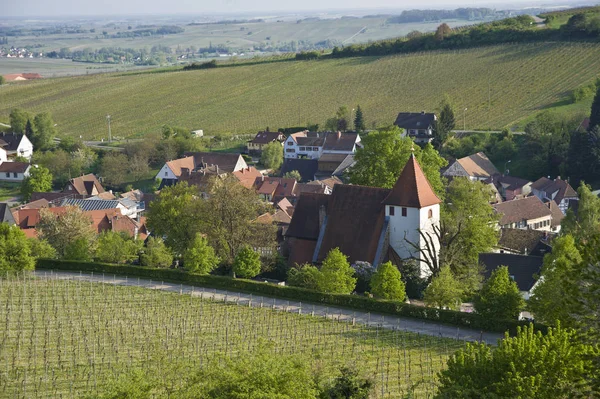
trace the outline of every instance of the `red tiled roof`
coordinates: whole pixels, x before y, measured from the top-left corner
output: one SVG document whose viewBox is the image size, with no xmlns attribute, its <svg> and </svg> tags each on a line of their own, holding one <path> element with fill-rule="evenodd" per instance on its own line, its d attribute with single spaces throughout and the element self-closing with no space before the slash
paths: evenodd
<svg viewBox="0 0 600 399">
<path fill-rule="evenodd" d="M 528 220 L 536 219 L 551 215 L 552 213 L 548 206 L 547 206 L 538 198 L 534 196 L 508 201 L 493 205 L 493 206 L 497 213 L 501 215 L 501 219 L 499 223 L 501 226 Z"/>
<path fill-rule="evenodd" d="M 253 187 L 256 179 L 261 177 L 263 175 L 254 167 L 249 167 L 238 171 L 234 171 L 233 174 L 240 182 L 241 185 L 249 189 Z"/>
<path fill-rule="evenodd" d="M 94 195 L 93 190 L 95 188 L 99 194 L 100 193 L 106 192 L 94 174 L 88 174 L 75 178 L 71 179 L 70 184 L 78 194 L 83 195 Z"/>
<path fill-rule="evenodd" d="M 412 155 L 401 173 L 397 181 L 389 194 L 384 200 L 384 204 L 417 208 L 421 208 L 441 203 L 441 201 L 434 192 L 429 182 L 422 171 L 414 155 Z"/>
<path fill-rule="evenodd" d="M 282 133 L 278 132 L 269 132 L 263 131 L 265 132 L 258 132 L 254 139 L 250 141 L 250 143 L 257 144 L 267 144 L 276 141 L 283 141 L 284 139 Z"/>
<path fill-rule="evenodd" d="M 195 169 L 194 156 L 189 156 L 184 158 L 174 160 L 166 162 L 166 163 L 173 173 L 177 177 L 181 176 L 182 172 L 182 168 L 185 168 L 191 171 Z"/>
<path fill-rule="evenodd" d="M 2 162 L 0 165 L 0 173 L 6 173 L 4 172 L 15 173 L 24 173 L 29 169 L 30 165 L 29 163 L 21 162 Z"/>
</svg>

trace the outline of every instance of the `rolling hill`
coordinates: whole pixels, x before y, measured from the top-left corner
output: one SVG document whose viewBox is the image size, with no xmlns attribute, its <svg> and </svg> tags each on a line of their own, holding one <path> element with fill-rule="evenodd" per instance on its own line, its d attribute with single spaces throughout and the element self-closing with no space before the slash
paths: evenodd
<svg viewBox="0 0 600 399">
<path fill-rule="evenodd" d="M 544 109 L 560 106 L 571 90 L 594 79 L 600 71 L 600 44 L 582 43 L 534 43 L 503 45 L 452 51 L 437 51 L 382 57 L 365 57 L 311 61 L 298 61 L 181 72 L 100 75 L 49 79 L 0 86 L 0 118 L 7 118 L 12 108 L 19 107 L 33 112 L 48 111 L 52 113 L 62 135 L 97 139 L 107 136 L 106 115 L 111 114 L 113 136 L 134 137 L 158 131 L 165 124 L 204 130 L 206 134 L 225 133 L 250 133 L 266 127 L 275 128 L 325 122 L 341 105 L 362 106 L 369 127 L 391 124 L 399 111 L 433 111 L 446 92 L 455 101 L 459 127 L 481 129 L 511 126 Z"/>
</svg>

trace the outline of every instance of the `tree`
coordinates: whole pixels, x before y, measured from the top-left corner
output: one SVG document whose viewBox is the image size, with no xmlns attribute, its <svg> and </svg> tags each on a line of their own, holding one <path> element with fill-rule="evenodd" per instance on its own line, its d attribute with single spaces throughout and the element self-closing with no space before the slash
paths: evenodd
<svg viewBox="0 0 600 399">
<path fill-rule="evenodd" d="M 597 89 L 596 94 L 593 101 L 591 109 L 589 129 L 590 131 L 594 129 L 595 127 L 600 125 L 600 86 L 598 86 Z"/>
<path fill-rule="evenodd" d="M 20 134 L 24 134 L 27 122 L 30 118 L 29 114 L 23 110 L 18 108 L 16 108 L 11 111 L 9 117 L 11 129 L 14 133 Z"/>
<path fill-rule="evenodd" d="M 37 238 L 28 238 L 31 255 L 34 259 L 44 258 L 45 259 L 55 259 L 57 256 L 56 250 L 45 240 L 41 240 Z"/>
<path fill-rule="evenodd" d="M 263 147 L 261 158 L 261 162 L 266 168 L 275 170 L 280 168 L 280 167 L 283 162 L 283 146 L 278 142 L 272 142 Z"/>
<path fill-rule="evenodd" d="M 141 242 L 135 240 L 124 232 L 109 231 L 105 231 L 98 236 L 95 257 L 99 262 L 114 263 L 124 263 L 136 259 L 141 248 Z"/>
<path fill-rule="evenodd" d="M 447 140 L 450 134 L 455 127 L 456 122 L 454 110 L 450 100 L 447 96 L 440 104 L 440 117 L 435 121 L 433 131 L 433 144 L 436 149 L 441 149 Z"/>
<path fill-rule="evenodd" d="M 508 267 L 502 266 L 492 272 L 491 276 L 484 284 L 482 288 L 475 297 L 474 304 L 475 311 L 484 317 L 496 320 L 517 320 L 521 311 L 523 310 L 525 304 L 524 300 L 519 291 L 516 282 L 511 279 L 509 275 Z"/>
<path fill-rule="evenodd" d="M 402 170 L 407 163 L 413 151 L 425 175 L 436 193 L 440 198 L 444 198 L 445 184 L 440 174 L 439 170 L 447 165 L 447 161 L 428 143 L 423 150 L 407 137 L 401 137 L 402 131 L 396 127 L 388 129 L 372 132 L 361 140 L 363 147 L 357 150 L 355 156 L 356 163 L 348 173 L 352 184 L 389 188 L 393 187 Z"/>
<path fill-rule="evenodd" d="M 321 267 L 321 277 L 318 286 L 320 291 L 330 293 L 349 294 L 353 292 L 356 286 L 357 278 L 354 277 L 354 271 L 347 260 L 347 257 L 337 248 L 333 248 L 324 260 Z"/>
<path fill-rule="evenodd" d="M 92 260 L 94 252 L 93 242 L 84 238 L 79 238 L 75 240 L 68 243 L 65 248 L 64 252 L 63 259 L 68 260 L 74 260 L 88 262 Z"/>
<path fill-rule="evenodd" d="M 5 84 L 6 81 L 3 75 L 2 77 L 0 74 L 0 86 L 4 84 Z"/>
<path fill-rule="evenodd" d="M 45 150 L 51 147 L 53 138 L 56 136 L 56 130 L 54 122 L 50 113 L 45 112 L 36 115 L 34 119 L 35 133 L 32 138 L 32 142 L 36 150 Z"/>
<path fill-rule="evenodd" d="M 321 399 L 370 399 L 375 385 L 371 379 L 367 379 L 361 378 L 356 370 L 346 367 L 342 367 L 340 370 L 341 375 L 334 380 L 331 387 L 324 392 Z"/>
<path fill-rule="evenodd" d="M 39 239 L 44 239 L 56 250 L 59 257 L 61 258 L 65 256 L 68 245 L 79 240 L 88 243 L 88 248 L 92 249 L 96 237 L 96 233 L 92 227 L 92 222 L 89 216 L 83 213 L 81 209 L 77 207 L 67 207 L 64 213 L 59 214 L 52 212 L 52 208 L 44 208 L 40 210 L 40 220 L 36 227 Z"/>
<path fill-rule="evenodd" d="M 361 108 L 359 104 L 356 109 L 356 112 L 354 120 L 354 129 L 359 132 L 366 130 L 365 120 L 364 119 L 363 113 Z"/>
<path fill-rule="evenodd" d="M 166 246 L 162 239 L 150 236 L 147 241 L 146 245 L 140 257 L 141 263 L 144 266 L 159 268 L 165 268 L 170 267 L 173 262 L 173 256 L 170 250 Z"/>
<path fill-rule="evenodd" d="M 54 151 L 39 152 L 35 151 L 32 158 L 32 163 L 42 166 L 48 169 L 52 175 L 56 183 L 60 185 L 66 184 L 72 176 L 77 176 L 77 174 L 73 167 L 70 154 L 61 149 L 58 149 Z"/>
<path fill-rule="evenodd" d="M 570 234 L 575 238 L 581 242 L 586 241 L 586 239 L 600 230 L 600 198 L 592 193 L 591 187 L 585 184 L 581 184 L 577 191 L 579 199 L 578 203 L 577 214 L 572 209 L 568 211 L 566 216 L 561 223 L 561 233 L 566 234 Z"/>
<path fill-rule="evenodd" d="M 105 155 L 100 162 L 100 174 L 109 185 L 118 186 L 125 182 L 127 175 L 126 176 L 128 161 L 127 156 L 121 153 L 113 152 Z"/>
<path fill-rule="evenodd" d="M 260 255 L 249 247 L 245 246 L 238 252 L 235 258 L 233 265 L 233 271 L 235 275 L 244 278 L 252 278 L 260 273 L 261 267 Z"/>
<path fill-rule="evenodd" d="M 462 285 L 454 276 L 448 266 L 442 267 L 437 276 L 434 276 L 431 282 L 424 291 L 424 301 L 429 306 L 436 307 L 441 309 L 446 308 L 455 310 L 460 308 L 461 300 L 464 291 Z"/>
<path fill-rule="evenodd" d="M 376 297 L 388 300 L 403 301 L 406 297 L 405 285 L 401 278 L 401 274 L 397 267 L 388 261 L 388 262 L 381 264 L 371 278 L 370 287 L 371 285 L 371 293 Z"/>
<path fill-rule="evenodd" d="M 288 285 L 293 286 L 300 287 L 317 291 L 319 288 L 319 282 L 321 279 L 321 273 L 319 269 L 312 265 L 308 264 L 296 268 L 292 268 L 288 271 L 287 282 Z"/>
<path fill-rule="evenodd" d="M 302 178 L 300 174 L 297 170 L 293 170 L 284 174 L 283 178 L 292 178 L 299 182 L 303 179 Z"/>
<path fill-rule="evenodd" d="M 443 41 L 447 36 L 451 34 L 451 28 L 445 23 L 443 23 L 437 27 L 435 34 L 435 39 L 438 41 Z"/>
<path fill-rule="evenodd" d="M 35 133 L 33 129 L 33 126 L 31 122 L 31 119 L 28 119 L 25 128 L 25 135 L 31 140 L 34 147 L 34 149 L 36 149 L 37 151 L 38 148 L 34 142 L 33 143 L 34 139 Z"/>
<path fill-rule="evenodd" d="M 219 257 L 215 253 L 214 249 L 209 245 L 207 239 L 199 233 L 197 233 L 195 239 L 193 240 L 188 248 L 184 253 L 183 259 L 186 270 L 201 274 L 208 274 L 217 267 L 220 261 Z"/>
<path fill-rule="evenodd" d="M 452 399 L 465 398 L 513 398 L 552 399 L 580 397 L 593 397 L 585 394 L 588 388 L 587 376 L 593 372 L 589 356 L 594 350 L 592 346 L 582 343 L 574 330 L 560 327 L 550 328 L 547 334 L 542 334 L 531 326 L 519 327 L 516 337 L 509 337 L 508 332 L 504 339 L 498 341 L 498 346 L 494 347 L 481 343 L 467 343 L 465 348 L 458 351 L 448 360 L 448 367 L 439 373 L 440 384 L 436 398 Z"/>
<path fill-rule="evenodd" d="M 141 180 L 146 176 L 147 176 L 150 170 L 149 166 L 148 157 L 142 154 L 136 154 L 128 159 L 128 164 L 129 166 L 128 171 L 135 182 Z"/>
<path fill-rule="evenodd" d="M 30 270 L 34 269 L 35 263 L 35 259 L 31 254 L 30 245 L 24 232 L 16 226 L 12 226 L 7 223 L 0 223 L 0 272 Z"/>
<path fill-rule="evenodd" d="M 21 193 L 24 202 L 29 202 L 31 198 L 32 192 L 48 192 L 52 190 L 52 182 L 53 178 L 50 172 L 47 168 L 40 166 L 34 166 L 30 168 L 29 175 L 23 181 L 21 185 Z"/>
</svg>

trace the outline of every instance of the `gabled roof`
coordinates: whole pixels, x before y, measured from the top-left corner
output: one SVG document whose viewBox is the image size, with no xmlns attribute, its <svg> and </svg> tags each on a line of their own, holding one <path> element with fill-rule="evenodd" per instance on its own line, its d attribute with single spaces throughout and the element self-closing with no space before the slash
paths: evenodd
<svg viewBox="0 0 600 399">
<path fill-rule="evenodd" d="M 249 167 L 233 172 L 233 174 L 239 181 L 241 185 L 249 189 L 252 188 L 257 178 L 262 176 L 261 172 L 254 167 Z"/>
<path fill-rule="evenodd" d="M 105 210 L 109 209 L 113 209 L 117 208 L 121 203 L 117 200 L 86 200 L 78 199 L 66 198 L 62 201 L 61 206 L 76 206 L 85 211 Z"/>
<path fill-rule="evenodd" d="M 434 192 L 430 184 L 419 165 L 414 155 L 411 155 L 408 162 L 402 171 L 398 179 L 389 194 L 385 199 L 383 203 L 386 205 L 391 205 L 415 208 L 421 208 L 441 203 L 441 201 Z"/>
<path fill-rule="evenodd" d="M 289 215 L 292 216 L 294 211 L 294 207 L 287 198 L 283 198 L 283 199 L 279 201 L 276 205 L 277 208 L 285 212 Z"/>
<path fill-rule="evenodd" d="M 178 177 L 182 175 L 182 169 L 187 169 L 191 171 L 195 169 L 194 157 L 192 156 L 182 158 L 166 162 L 167 165 L 174 175 Z"/>
<path fill-rule="evenodd" d="M 325 142 L 325 138 L 323 137 L 295 137 L 296 141 L 299 146 L 306 146 L 323 147 Z"/>
<path fill-rule="evenodd" d="M 554 227 L 560 226 L 561 223 L 565 216 L 555 201 L 549 201 L 549 202 L 545 204 L 548 206 L 551 212 L 552 217 L 551 226 Z"/>
<path fill-rule="evenodd" d="M 271 195 L 278 198 L 285 197 L 291 197 L 295 195 L 296 180 L 292 178 L 266 177 L 260 177 L 255 179 L 255 185 L 256 189 L 259 194 Z"/>
<path fill-rule="evenodd" d="M 71 179 L 69 183 L 79 195 L 94 195 L 93 191 L 94 187 L 98 193 L 102 193 L 105 191 L 104 189 L 94 174 L 88 174 L 75 178 Z"/>
<path fill-rule="evenodd" d="M 7 223 L 12 225 L 16 224 L 16 222 L 10 209 L 7 203 L 0 203 L 0 222 L 3 223 Z"/>
<path fill-rule="evenodd" d="M 479 254 L 479 263 L 485 265 L 484 278 L 489 278 L 494 270 L 502 266 L 507 266 L 510 275 L 516 283 L 520 291 L 525 292 L 529 292 L 534 286 L 536 281 L 535 276 L 540 274 L 543 262 L 543 257 L 539 256 L 529 256 L 513 254 L 485 253 Z"/>
<path fill-rule="evenodd" d="M 325 194 L 328 188 L 325 184 L 318 182 L 313 182 L 309 183 L 300 183 L 296 184 L 294 192 L 295 196 L 299 196 L 303 193 L 316 193 Z"/>
<path fill-rule="evenodd" d="M 49 202 L 57 200 L 68 197 L 74 198 L 72 197 L 83 198 L 79 194 L 75 194 L 67 192 L 33 192 L 31 196 L 31 202 L 36 201 L 41 199 L 45 199 Z"/>
<path fill-rule="evenodd" d="M 207 152 L 187 152 L 183 154 L 186 157 L 192 156 L 194 159 L 195 168 L 202 168 L 207 166 L 216 165 L 219 167 L 220 171 L 230 173 L 248 167 L 248 166 L 240 154 Z"/>
<path fill-rule="evenodd" d="M 545 193 L 548 199 L 553 199 L 558 205 L 565 198 L 577 198 L 578 196 L 576 191 L 572 188 L 568 182 L 559 178 L 553 180 L 543 177 L 536 181 L 531 185 L 532 190 L 537 190 Z"/>
<path fill-rule="evenodd" d="M 478 153 L 459 159 L 456 161 L 461 165 L 468 175 L 473 177 L 484 178 L 492 176 L 500 173 L 486 155 L 482 152 L 478 152 Z"/>
<path fill-rule="evenodd" d="M 431 113 L 419 112 L 421 113 L 402 112 L 404 113 L 399 113 L 394 124 L 399 127 L 406 129 L 426 129 L 433 125 L 436 118 L 435 114 Z"/>
<path fill-rule="evenodd" d="M 286 236 L 302 239 L 314 240 L 316 241 L 319 235 L 319 209 L 322 207 L 328 207 L 330 196 L 322 194 L 311 194 L 305 193 L 299 197 L 298 201 L 294 209 L 294 213 L 288 231 L 286 232 Z"/>
<path fill-rule="evenodd" d="M 270 132 L 264 131 L 262 132 L 258 132 L 254 139 L 250 141 L 250 143 L 257 144 L 267 144 L 275 141 L 279 141 L 282 139 L 279 137 L 284 137 L 282 133 L 280 132 Z"/>
<path fill-rule="evenodd" d="M 522 254 L 531 254 L 541 256 L 540 250 L 547 252 L 549 247 L 545 242 L 548 233 L 541 231 L 530 229 L 524 229 L 502 228 L 500 231 L 500 238 L 498 243 L 498 247 L 501 248 Z"/>
<path fill-rule="evenodd" d="M 353 150 L 356 143 L 359 138 L 358 133 L 346 133 L 334 132 L 327 135 L 325 141 L 323 148 L 324 151 L 344 151 L 348 152 Z"/>
<path fill-rule="evenodd" d="M 493 206 L 497 213 L 502 216 L 499 222 L 500 226 L 528 220 L 536 219 L 552 215 L 551 210 L 538 198 L 534 196 L 513 200 L 493 205 Z"/>
<path fill-rule="evenodd" d="M 344 173 L 355 164 L 354 155 L 351 155 L 351 154 L 346 156 L 346 157 L 334 171 L 331 176 L 343 176 Z"/>
<path fill-rule="evenodd" d="M 317 185 L 323 185 L 331 189 L 333 189 L 334 186 L 338 184 L 343 184 L 342 180 L 340 179 L 336 176 L 330 176 L 332 177 L 320 178 L 319 179 L 314 181 L 308 182 L 308 184 Z"/>
<path fill-rule="evenodd" d="M 308 181 L 313 180 L 316 173 L 317 173 L 319 161 L 315 159 L 303 159 L 285 158 L 281 170 L 281 174 L 283 175 L 294 170 L 298 171 L 300 173 L 302 181 Z"/>
<path fill-rule="evenodd" d="M 30 168 L 30 164 L 29 163 L 21 162 L 1 162 L 0 165 L 0 173 L 24 173 Z"/>
<path fill-rule="evenodd" d="M 22 80 L 41 79 L 42 77 L 40 74 L 36 73 L 19 73 L 15 74 L 9 74 L 3 75 L 6 80 L 9 81 Z"/>
<path fill-rule="evenodd" d="M 24 135 L 23 134 L 9 133 L 0 133 L 0 147 L 3 147 L 7 151 L 17 151 L 19 145 Z"/>
<path fill-rule="evenodd" d="M 270 224 L 275 223 L 279 224 L 288 225 L 291 221 L 291 217 L 285 212 L 279 209 L 272 214 L 270 213 L 266 213 L 259 216 L 256 220 L 256 222 L 261 223 Z"/>
<path fill-rule="evenodd" d="M 18 209 L 33 209 L 48 208 L 49 206 L 49 201 L 43 198 L 41 198 L 34 201 L 31 201 L 18 207 Z"/>
<path fill-rule="evenodd" d="M 528 180 L 513 176 L 498 175 L 500 176 L 492 176 L 494 184 L 498 187 L 502 186 L 506 190 L 514 190 L 525 186 L 532 183 Z"/>
</svg>

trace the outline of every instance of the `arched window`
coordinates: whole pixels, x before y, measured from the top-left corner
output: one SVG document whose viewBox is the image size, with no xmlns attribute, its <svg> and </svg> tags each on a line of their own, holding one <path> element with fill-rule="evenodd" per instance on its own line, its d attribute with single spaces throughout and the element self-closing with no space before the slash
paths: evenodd
<svg viewBox="0 0 600 399">
<path fill-rule="evenodd" d="M 432 219 L 431 218 L 433 217 L 433 213 L 432 209 L 429 209 L 428 212 L 428 218 Z"/>
</svg>

